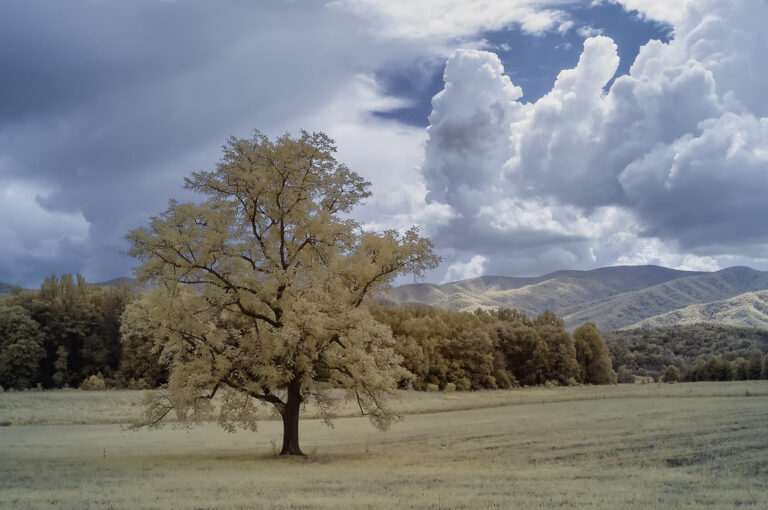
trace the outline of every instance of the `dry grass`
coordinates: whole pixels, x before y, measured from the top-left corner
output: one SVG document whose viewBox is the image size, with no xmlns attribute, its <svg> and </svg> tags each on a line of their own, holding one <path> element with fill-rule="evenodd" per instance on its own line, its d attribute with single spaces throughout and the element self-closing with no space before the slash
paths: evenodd
<svg viewBox="0 0 768 510">
<path fill-rule="evenodd" d="M 649 384 L 565 387 L 553 389 L 534 387 L 512 390 L 465 392 L 424 392 L 402 391 L 390 401 L 391 407 L 399 414 L 406 415 L 527 404 L 600 399 L 704 397 L 768 396 L 768 386 L 757 382 L 732 382 L 725 384 L 696 383 L 676 384 Z M 125 424 L 134 421 L 141 413 L 145 392 L 132 390 L 86 391 L 73 390 L 0 392 L 0 424 L 23 425 L 110 424 Z M 343 399 L 337 414 L 341 417 L 359 416 L 359 410 L 353 401 L 344 403 Z M 318 418 L 317 410 L 309 404 L 303 411 L 302 416 L 309 419 Z M 270 408 L 265 407 L 261 414 L 263 421 L 276 419 Z"/>
<path fill-rule="evenodd" d="M 258 433 L 226 434 L 210 424 L 188 432 L 171 429 L 125 433 L 119 425 L 35 425 L 0 427 L 0 508 L 462 508 L 676 508 L 731 507 L 764 508 L 768 497 L 768 381 L 745 383 L 711 383 L 544 389 L 456 394 L 406 393 L 397 405 L 410 416 L 388 433 L 376 432 L 361 418 L 340 418 L 334 430 L 308 419 L 302 422 L 302 440 L 307 459 L 274 459 L 271 442 L 280 442 L 281 424 L 266 420 Z M 68 417 L 104 419 L 109 401 L 119 402 L 114 415 L 129 415 L 141 397 L 127 392 L 81 393 L 0 393 L 0 415 L 25 420 L 21 403 L 28 397 L 27 418 L 47 416 L 48 423 L 63 422 L 53 410 L 72 411 Z M 99 402 L 96 411 L 73 412 L 71 403 Z M 53 407 L 46 415 L 38 408 L 47 401 Z"/>
</svg>

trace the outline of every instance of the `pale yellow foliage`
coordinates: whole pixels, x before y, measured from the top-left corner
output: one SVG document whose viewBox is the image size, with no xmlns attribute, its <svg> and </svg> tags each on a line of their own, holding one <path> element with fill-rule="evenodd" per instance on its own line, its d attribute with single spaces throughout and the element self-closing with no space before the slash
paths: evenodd
<svg viewBox="0 0 768 510">
<path fill-rule="evenodd" d="M 172 201 L 164 213 L 151 219 L 149 227 L 131 231 L 132 254 L 143 262 L 137 277 L 154 287 L 126 309 L 123 325 L 124 333 L 152 335 L 171 371 L 168 388 L 149 402 L 146 424 L 155 425 L 172 410 L 183 423 L 195 423 L 213 416 L 224 427 L 255 428 L 255 401 L 272 404 L 280 415 L 294 414 L 298 420 L 298 405 L 310 397 L 315 400 L 329 423 L 334 414 L 329 390 L 342 387 L 377 427 L 386 428 L 394 418 L 382 397 L 408 376 L 394 350 L 390 330 L 373 320 L 363 304 L 368 296 L 385 286 L 398 274 L 419 273 L 439 263 L 428 240 L 419 236 L 415 228 L 406 232 L 365 232 L 344 214 L 368 195 L 368 183 L 333 158 L 334 144 L 326 135 L 302 133 L 298 139 L 285 136 L 273 141 L 258 133 L 251 139 L 231 139 L 224 148 L 224 157 L 214 172 L 193 172 L 185 187 L 208 196 L 202 204 L 179 204 Z M 225 392 L 216 408 L 211 403 L 216 392 Z"/>
</svg>

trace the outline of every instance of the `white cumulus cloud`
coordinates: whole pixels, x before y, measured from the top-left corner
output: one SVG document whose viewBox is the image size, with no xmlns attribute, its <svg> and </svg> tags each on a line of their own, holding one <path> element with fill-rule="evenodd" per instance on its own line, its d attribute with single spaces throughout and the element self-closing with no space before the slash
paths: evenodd
<svg viewBox="0 0 768 510">
<path fill-rule="evenodd" d="M 683 16 L 688 5 L 693 0 L 610 0 L 614 3 L 620 4 L 628 10 L 636 11 L 646 18 L 667 23 L 673 24 L 679 21 Z"/>
<path fill-rule="evenodd" d="M 513 24 L 519 25 L 523 31 L 534 34 L 557 28 L 564 19 L 565 15 L 561 9 L 545 7 L 541 4 L 557 4 L 566 2 L 558 1 L 543 2 L 539 0 L 477 0 L 470 2 L 463 0 L 336 0 L 328 3 L 330 7 L 349 11 L 368 19 L 375 19 L 378 33 L 383 36 L 393 38 L 449 38 L 474 35 L 481 31 L 498 30 Z"/>
<path fill-rule="evenodd" d="M 455 261 L 471 255 L 488 257 L 485 269 L 494 272 L 538 272 L 552 269 L 544 264 L 588 266 L 624 263 L 653 263 L 687 269 L 715 269 L 740 254 L 764 250 L 768 236 L 768 101 L 768 69 L 763 65 L 768 46 L 761 20 L 768 19 L 767 2 L 701 0 L 697 2 L 649 3 L 639 12 L 654 19 L 674 22 L 674 37 L 667 43 L 653 40 L 641 48 L 628 74 L 613 79 L 619 64 L 616 44 L 607 36 L 588 37 L 576 68 L 561 70 L 551 91 L 534 103 L 521 103 L 522 92 L 505 73 L 497 56 L 487 51 L 459 50 L 446 62 L 445 89 L 434 98 L 422 170 L 428 191 L 427 202 L 448 205 L 457 215 L 436 231 L 437 243 L 451 249 Z M 626 0 L 625 7 L 640 10 L 639 5 Z M 446 273 L 453 277 L 459 274 L 452 264 Z"/>
<path fill-rule="evenodd" d="M 451 281 L 463 280 L 480 276 L 484 273 L 484 270 L 488 261 L 487 257 L 480 255 L 475 255 L 467 262 L 455 262 L 449 266 L 443 279 L 443 283 Z"/>
</svg>

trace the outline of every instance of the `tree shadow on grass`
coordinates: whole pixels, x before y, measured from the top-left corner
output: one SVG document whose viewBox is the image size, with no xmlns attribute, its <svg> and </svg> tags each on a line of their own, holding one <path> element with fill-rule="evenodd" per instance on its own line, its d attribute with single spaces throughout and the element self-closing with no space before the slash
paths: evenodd
<svg viewBox="0 0 768 510">
<path fill-rule="evenodd" d="M 170 464 L 184 466 L 193 469 L 197 466 L 207 466 L 216 468 L 210 464 L 233 465 L 261 464 L 270 465 L 292 465 L 337 464 L 353 461 L 362 461 L 372 459 L 375 455 L 366 451 L 365 447 L 353 448 L 343 451 L 321 450 L 311 446 L 305 450 L 306 456 L 279 456 L 279 450 L 263 448 L 247 448 L 240 450 L 199 451 L 142 453 L 127 453 L 115 454 L 121 459 L 133 464 L 166 465 Z"/>
</svg>

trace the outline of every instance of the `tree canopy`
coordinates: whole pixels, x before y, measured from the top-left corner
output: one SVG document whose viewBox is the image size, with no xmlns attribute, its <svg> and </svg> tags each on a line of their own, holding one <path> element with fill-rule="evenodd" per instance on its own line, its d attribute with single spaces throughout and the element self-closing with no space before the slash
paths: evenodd
<svg viewBox="0 0 768 510">
<path fill-rule="evenodd" d="M 151 330 L 170 371 L 168 387 L 148 406 L 145 424 L 158 424 L 171 410 L 186 424 L 214 416 L 223 427 L 255 429 L 255 404 L 271 404 L 284 420 L 283 454 L 301 454 L 298 439 L 298 416 L 301 403 L 313 398 L 328 422 L 333 418 L 332 388 L 343 388 L 377 427 L 386 428 L 394 418 L 383 397 L 408 375 L 395 351 L 391 330 L 373 319 L 363 302 L 399 274 L 418 274 L 439 264 L 430 241 L 420 236 L 415 228 L 400 234 L 396 231 L 368 232 L 347 216 L 352 207 L 370 195 L 368 182 L 334 159 L 335 142 L 323 134 L 302 132 L 297 138 L 286 135 L 273 140 L 257 132 L 251 139 L 230 138 L 215 170 L 195 172 L 185 180 L 185 187 L 206 197 L 200 204 L 170 202 L 168 209 L 128 235 L 132 254 L 143 263 L 136 271 L 140 282 L 151 284 L 154 288 L 128 306 L 123 319 L 123 335 L 141 335 Z"/>
<path fill-rule="evenodd" d="M 405 384 L 416 389 L 468 390 L 508 388 L 520 385 L 548 384 L 553 385 L 585 383 L 596 384 L 613 384 L 615 380 L 607 350 L 596 328 L 592 324 L 578 329 L 579 343 L 564 329 L 562 320 L 549 311 L 531 319 L 519 311 L 508 309 L 484 310 L 479 309 L 474 312 L 454 312 L 417 304 L 405 305 L 371 307 L 375 318 L 391 327 L 396 341 L 395 350 L 404 359 L 404 366 L 414 375 Z"/>
</svg>

